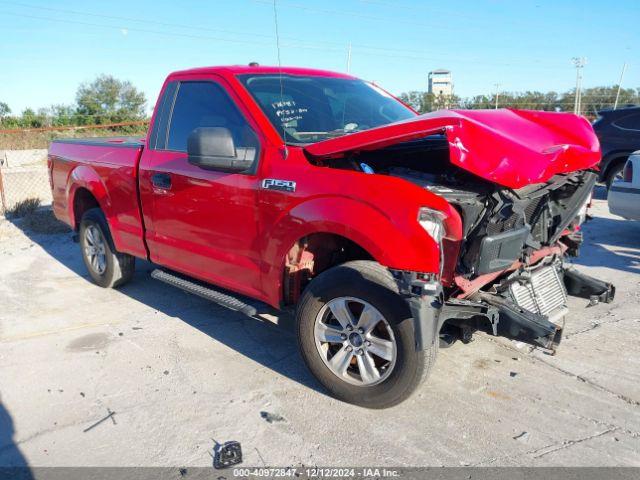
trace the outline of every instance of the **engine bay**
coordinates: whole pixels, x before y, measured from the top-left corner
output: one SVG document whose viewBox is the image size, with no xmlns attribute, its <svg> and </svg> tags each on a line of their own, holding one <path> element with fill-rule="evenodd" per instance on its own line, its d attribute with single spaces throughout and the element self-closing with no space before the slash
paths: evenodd
<svg viewBox="0 0 640 480">
<path fill-rule="evenodd" d="M 546 183 L 534 184 L 515 190 L 491 182 L 466 171 L 450 162 L 448 142 L 443 135 L 434 135 L 421 139 L 402 143 L 378 150 L 358 152 L 343 158 L 328 160 L 326 166 L 334 168 L 351 169 L 370 174 L 388 175 L 406 180 L 444 198 L 458 210 L 463 222 L 463 240 L 456 270 L 458 274 L 469 278 L 505 269 L 518 260 L 525 260 L 533 251 L 556 243 L 565 230 L 573 224 L 587 203 L 597 175 L 590 171 L 580 171 L 555 176 Z"/>
</svg>

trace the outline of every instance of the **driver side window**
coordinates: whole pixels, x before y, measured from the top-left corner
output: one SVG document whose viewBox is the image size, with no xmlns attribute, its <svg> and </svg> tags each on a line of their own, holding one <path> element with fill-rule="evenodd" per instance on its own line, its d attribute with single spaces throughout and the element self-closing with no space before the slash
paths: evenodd
<svg viewBox="0 0 640 480">
<path fill-rule="evenodd" d="M 195 81 L 193 82 L 183 82 L 179 84 L 171 116 L 167 138 L 167 150 L 187 152 L 187 140 L 189 136 L 197 127 L 225 127 L 231 132 L 238 154 L 255 162 L 259 145 L 257 136 L 234 103 L 222 87 L 211 81 Z"/>
</svg>

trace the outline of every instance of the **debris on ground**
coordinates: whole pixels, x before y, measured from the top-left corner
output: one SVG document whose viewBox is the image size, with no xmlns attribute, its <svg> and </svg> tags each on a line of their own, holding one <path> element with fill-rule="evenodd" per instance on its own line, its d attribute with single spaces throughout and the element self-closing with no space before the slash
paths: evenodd
<svg viewBox="0 0 640 480">
<path fill-rule="evenodd" d="M 242 452 L 240 443 L 236 441 L 228 441 L 223 444 L 220 444 L 214 440 L 215 442 L 213 460 L 214 468 L 219 469 L 224 469 L 242 462 Z"/>
<path fill-rule="evenodd" d="M 109 409 L 107 409 L 108 415 L 99 420 L 82 431 L 85 433 L 89 431 L 105 421 L 110 418 L 115 426 L 117 424 L 115 420 L 114 416 L 116 412 L 114 412 Z"/>
<path fill-rule="evenodd" d="M 514 440 L 524 441 L 528 441 L 529 437 L 529 433 L 525 431 L 523 431 L 523 432 L 513 437 Z"/>
<path fill-rule="evenodd" d="M 510 377 L 512 377 L 512 378 L 517 376 L 518 374 L 517 372 L 511 371 L 510 373 Z"/>
<path fill-rule="evenodd" d="M 260 411 L 260 416 L 269 423 L 280 422 L 286 421 L 286 419 L 280 415 L 264 411 Z"/>
</svg>

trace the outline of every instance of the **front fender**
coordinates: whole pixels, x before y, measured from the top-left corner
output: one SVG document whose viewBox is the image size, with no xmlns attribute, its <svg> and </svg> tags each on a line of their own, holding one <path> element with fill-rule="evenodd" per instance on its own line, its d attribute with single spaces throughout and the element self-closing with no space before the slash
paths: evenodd
<svg viewBox="0 0 640 480">
<path fill-rule="evenodd" d="M 343 196 L 323 196 L 304 201 L 281 215 L 273 225 L 263 234 L 266 241 L 263 257 L 267 265 L 265 284 L 265 291 L 271 299 L 280 299 L 282 275 L 286 254 L 299 239 L 314 233 L 328 233 L 342 236 L 354 242 L 364 249 L 379 263 L 390 268 L 431 273 L 438 273 L 440 254 L 438 244 L 421 228 L 417 221 L 417 211 L 407 211 L 402 215 L 391 217 L 371 204 Z"/>
</svg>

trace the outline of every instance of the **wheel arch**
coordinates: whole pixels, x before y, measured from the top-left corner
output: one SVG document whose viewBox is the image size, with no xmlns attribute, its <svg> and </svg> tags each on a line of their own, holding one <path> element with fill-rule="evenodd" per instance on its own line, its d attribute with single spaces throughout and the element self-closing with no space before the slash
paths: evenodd
<svg viewBox="0 0 640 480">
<path fill-rule="evenodd" d="M 290 305 L 295 304 L 311 279 L 323 272 L 335 266 L 354 260 L 376 260 L 372 254 L 356 242 L 340 234 L 328 232 L 315 232 L 304 236 L 295 241 L 284 257 L 282 271 L 282 292 L 281 296 L 283 305 Z"/>
<path fill-rule="evenodd" d="M 605 157 L 601 163 L 605 167 L 601 169 L 600 176 L 600 181 L 606 180 L 610 173 L 612 169 L 617 165 L 624 164 L 629 157 L 633 152 L 631 151 L 616 151 L 610 153 Z"/>
<path fill-rule="evenodd" d="M 111 202 L 105 186 L 96 171 L 87 166 L 79 166 L 73 170 L 70 176 L 67 189 L 68 207 L 68 213 L 71 225 L 74 230 L 77 230 L 82 216 L 88 209 L 96 207 L 100 208 L 103 212 L 109 224 Z"/>
<path fill-rule="evenodd" d="M 384 266 L 396 269 L 435 273 L 439 271 L 440 254 L 438 245 L 419 225 L 412 212 L 391 216 L 372 205 L 365 202 L 346 197 L 330 196 L 314 198 L 297 205 L 289 211 L 282 212 L 279 218 L 264 233 L 263 258 L 265 263 L 263 287 L 264 292 L 270 303 L 276 306 L 283 304 L 283 280 L 288 257 L 306 237 L 314 235 L 329 235 L 338 241 L 339 246 L 351 246 L 364 256 L 349 259 L 372 259 Z"/>
</svg>

